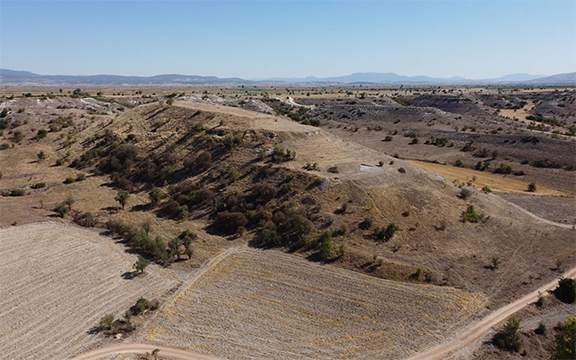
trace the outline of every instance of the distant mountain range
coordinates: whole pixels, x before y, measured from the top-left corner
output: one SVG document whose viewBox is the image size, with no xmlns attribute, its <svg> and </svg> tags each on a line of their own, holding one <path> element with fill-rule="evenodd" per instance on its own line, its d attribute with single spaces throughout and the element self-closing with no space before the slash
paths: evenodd
<svg viewBox="0 0 576 360">
<path fill-rule="evenodd" d="M 207 76 L 172 74 L 166 74 L 151 76 L 93 75 L 42 75 L 29 72 L 0 69 L 0 85 L 35 85 L 56 86 L 60 85 L 85 86 L 119 86 L 172 85 L 264 85 L 268 84 L 287 85 L 314 85 L 360 84 L 403 85 L 518 85 L 522 84 L 531 85 L 547 85 L 576 86 L 576 72 L 559 74 L 548 76 L 524 74 L 513 74 L 491 79 L 468 79 L 461 77 L 442 78 L 425 76 L 407 76 L 390 73 L 367 72 L 331 77 L 275 78 L 256 80 L 249 80 L 238 78 L 222 78 L 214 76 Z"/>
</svg>

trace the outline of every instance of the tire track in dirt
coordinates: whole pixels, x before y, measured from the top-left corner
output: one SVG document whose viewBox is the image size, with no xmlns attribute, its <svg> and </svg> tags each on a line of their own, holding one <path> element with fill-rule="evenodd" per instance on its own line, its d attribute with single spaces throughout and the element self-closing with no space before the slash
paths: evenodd
<svg viewBox="0 0 576 360">
<path fill-rule="evenodd" d="M 444 360 L 450 355 L 471 345 L 475 342 L 479 340 L 495 326 L 523 308 L 531 303 L 535 302 L 541 294 L 551 290 L 557 285 L 558 278 L 542 286 L 519 299 L 493 312 L 460 331 L 453 339 L 407 358 L 407 360 Z M 571 278 L 576 278 L 576 267 L 564 273 L 562 277 Z"/>
</svg>

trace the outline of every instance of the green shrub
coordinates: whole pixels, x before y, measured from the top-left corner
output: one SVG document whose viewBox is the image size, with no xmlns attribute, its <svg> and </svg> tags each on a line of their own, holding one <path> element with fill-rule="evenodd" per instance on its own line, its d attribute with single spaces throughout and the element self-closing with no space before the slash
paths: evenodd
<svg viewBox="0 0 576 360">
<path fill-rule="evenodd" d="M 127 191 L 119 191 L 115 197 L 115 200 L 121 205 L 122 209 L 124 209 L 130 195 Z"/>
<path fill-rule="evenodd" d="M 543 323 L 539 323 L 538 327 L 534 330 L 535 333 L 539 335 L 546 335 L 546 327 Z"/>
<path fill-rule="evenodd" d="M 554 295 L 561 301 L 567 303 L 574 303 L 576 300 L 576 280 L 569 278 L 563 278 L 559 280 L 558 287 L 554 291 Z"/>
<path fill-rule="evenodd" d="M 97 222 L 96 218 L 92 213 L 88 212 L 83 212 L 85 213 L 78 213 L 74 215 L 73 221 L 77 224 L 84 227 L 92 227 L 96 226 Z"/>
<path fill-rule="evenodd" d="M 134 270 L 138 273 L 144 273 L 144 272 L 146 268 L 149 264 L 149 261 L 143 257 L 139 255 L 137 260 L 133 265 Z"/>
<path fill-rule="evenodd" d="M 48 132 L 44 129 L 41 129 L 37 131 L 36 138 L 38 140 L 42 139 L 46 137 Z"/>
<path fill-rule="evenodd" d="M 158 188 L 153 188 L 148 194 L 148 195 L 150 199 L 150 204 L 153 206 L 157 206 L 163 198 L 165 195 L 163 191 Z"/>
<path fill-rule="evenodd" d="M 324 232 L 320 238 L 320 248 L 318 252 L 318 256 L 320 260 L 325 261 L 332 261 L 342 256 L 343 254 L 343 246 L 336 246 L 333 244 L 332 237 L 329 232 Z"/>
<path fill-rule="evenodd" d="M 245 227 L 248 221 L 243 213 L 239 212 L 229 212 L 225 211 L 217 214 L 213 224 L 213 227 L 216 232 L 228 235 L 237 234 L 239 227 Z"/>
<path fill-rule="evenodd" d="M 358 225 L 359 228 L 363 230 L 367 230 L 371 228 L 373 224 L 373 220 L 372 219 L 367 217 L 368 218 L 364 218 Z"/>
<path fill-rule="evenodd" d="M 46 187 L 46 183 L 44 182 L 39 182 L 41 183 L 36 183 L 32 185 L 31 186 L 32 189 L 37 189 L 44 188 Z"/>
<path fill-rule="evenodd" d="M 489 218 L 485 215 L 476 211 L 474 207 L 475 206 L 469 205 L 466 210 L 462 213 L 461 217 L 461 221 L 464 223 L 468 222 L 473 223 L 480 223 L 478 222 L 485 223 L 488 219 Z"/>
<path fill-rule="evenodd" d="M 23 196 L 26 194 L 26 193 L 24 189 L 13 189 L 8 192 L 9 197 L 10 196 L 16 197 Z"/>
<path fill-rule="evenodd" d="M 563 323 L 561 323 L 556 327 L 555 344 L 554 352 L 553 356 L 553 360 L 569 360 L 576 359 L 576 316 L 571 316 Z"/>
<path fill-rule="evenodd" d="M 464 200 L 465 200 L 469 199 L 472 195 L 472 191 L 470 189 L 466 188 L 461 188 L 459 193 L 458 196 L 460 198 Z"/>
<path fill-rule="evenodd" d="M 386 241 L 390 240 L 399 229 L 398 226 L 391 222 L 388 226 L 380 228 L 376 228 L 374 234 L 374 238 L 379 241 Z"/>
<path fill-rule="evenodd" d="M 497 347 L 502 350 L 510 352 L 516 352 L 520 351 L 521 347 L 521 341 L 519 329 L 520 322 L 516 319 L 511 319 L 506 323 L 504 327 L 493 336 L 492 343 Z"/>
</svg>

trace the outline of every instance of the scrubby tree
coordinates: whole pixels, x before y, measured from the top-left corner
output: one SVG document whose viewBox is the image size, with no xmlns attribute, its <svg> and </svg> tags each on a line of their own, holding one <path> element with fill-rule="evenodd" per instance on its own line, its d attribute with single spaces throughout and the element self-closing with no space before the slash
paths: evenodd
<svg viewBox="0 0 576 360">
<path fill-rule="evenodd" d="M 148 194 L 148 195 L 150 199 L 150 204 L 153 206 L 157 206 L 163 198 L 164 194 L 159 188 L 153 188 Z"/>
<path fill-rule="evenodd" d="M 488 217 L 481 213 L 476 211 L 476 210 L 473 205 L 469 205 L 466 210 L 462 213 L 461 217 L 461 221 L 464 223 L 468 222 L 472 223 L 476 223 L 480 222 L 485 223 L 488 219 Z"/>
<path fill-rule="evenodd" d="M 358 225 L 359 228 L 363 230 L 367 230 L 371 228 L 373 224 L 373 220 L 372 219 L 367 217 L 368 218 L 364 218 Z"/>
<path fill-rule="evenodd" d="M 197 236 L 193 233 L 188 230 L 184 230 L 179 236 L 179 239 L 181 239 L 182 244 L 184 248 L 184 252 L 189 259 L 190 259 L 193 254 L 192 243 L 196 238 Z"/>
<path fill-rule="evenodd" d="M 115 200 L 121 205 L 122 209 L 124 209 L 130 195 L 127 191 L 119 191 L 115 197 Z"/>
<path fill-rule="evenodd" d="M 45 138 L 47 135 L 47 130 L 45 129 L 41 129 L 37 131 L 36 138 L 38 140 Z"/>
<path fill-rule="evenodd" d="M 563 278 L 559 280 L 558 287 L 554 291 L 555 296 L 560 300 L 566 303 L 574 303 L 576 300 L 576 280 L 569 278 Z"/>
<path fill-rule="evenodd" d="M 528 186 L 527 191 L 530 192 L 536 192 L 537 190 L 536 184 L 532 182 L 533 183 L 529 183 Z"/>
<path fill-rule="evenodd" d="M 571 360 L 576 359 L 576 316 L 571 316 L 563 323 L 558 324 L 556 328 L 555 343 L 555 347 L 553 356 L 553 360 Z"/>
<path fill-rule="evenodd" d="M 391 222 L 388 226 L 380 228 L 376 228 L 374 234 L 375 239 L 381 241 L 387 241 L 391 239 L 398 230 L 398 226 Z"/>
<path fill-rule="evenodd" d="M 99 323 L 99 327 L 101 330 L 105 330 L 107 331 L 111 329 L 113 325 L 114 321 L 114 316 L 111 314 L 107 314 L 100 319 Z"/>
<path fill-rule="evenodd" d="M 56 206 L 53 210 L 62 218 L 67 215 L 70 211 L 75 200 L 71 197 L 69 197 L 61 203 Z"/>
<path fill-rule="evenodd" d="M 137 273 L 144 273 L 144 272 L 146 268 L 149 264 L 149 261 L 143 257 L 139 255 L 137 260 L 133 265 L 133 267 Z"/>
<path fill-rule="evenodd" d="M 177 237 L 173 239 L 168 243 L 168 250 L 171 258 L 177 257 L 175 258 L 180 261 L 181 251 L 180 253 L 182 243 L 180 238 L 178 237 Z"/>
<path fill-rule="evenodd" d="M 37 153 L 37 157 L 38 161 L 42 161 L 46 159 L 46 155 L 44 151 L 41 151 Z"/>
<path fill-rule="evenodd" d="M 493 344 L 500 349 L 511 352 L 516 352 L 520 351 L 521 347 L 521 339 L 519 329 L 520 324 L 518 319 L 510 319 L 504 326 L 500 331 L 496 332 L 492 340 Z"/>
</svg>

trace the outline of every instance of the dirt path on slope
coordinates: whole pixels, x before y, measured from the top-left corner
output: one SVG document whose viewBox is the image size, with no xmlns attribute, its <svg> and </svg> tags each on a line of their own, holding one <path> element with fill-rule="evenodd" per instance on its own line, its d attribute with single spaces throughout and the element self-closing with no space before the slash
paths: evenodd
<svg viewBox="0 0 576 360">
<path fill-rule="evenodd" d="M 557 286 L 557 279 L 544 285 L 521 298 L 495 311 L 464 329 L 456 337 L 449 341 L 421 352 L 407 359 L 408 360 L 441 360 L 446 359 L 449 355 L 470 345 L 479 340 L 495 326 L 526 306 L 536 301 L 541 294 L 553 289 Z M 562 275 L 563 277 L 576 278 L 576 268 L 573 268 Z"/>
<path fill-rule="evenodd" d="M 510 206 L 514 207 L 529 216 L 541 222 L 554 226 L 569 229 L 576 229 L 576 224 L 567 224 L 555 222 L 541 217 L 520 206 L 509 201 L 501 197 L 499 197 L 503 200 L 507 202 Z"/>
<path fill-rule="evenodd" d="M 73 359 L 78 360 L 93 360 L 102 359 L 117 354 L 144 353 L 159 350 L 158 355 L 164 357 L 175 360 L 216 360 L 217 358 L 210 356 L 168 347 L 144 344 L 119 344 L 107 346 L 90 352 L 85 353 Z"/>
</svg>

